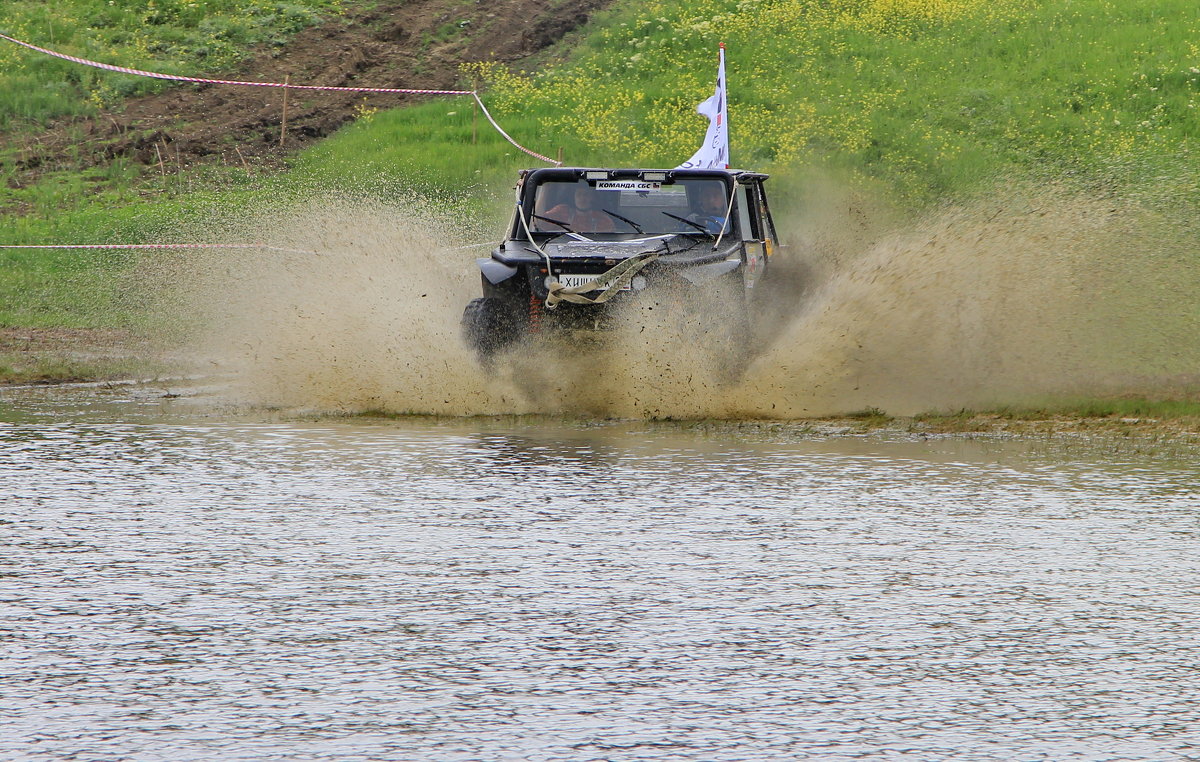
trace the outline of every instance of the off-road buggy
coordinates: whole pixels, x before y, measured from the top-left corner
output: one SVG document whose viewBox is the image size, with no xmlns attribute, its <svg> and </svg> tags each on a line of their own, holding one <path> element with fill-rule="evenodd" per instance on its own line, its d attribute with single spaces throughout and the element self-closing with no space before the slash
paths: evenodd
<svg viewBox="0 0 1200 762">
<path fill-rule="evenodd" d="M 763 186 L 766 174 L 735 170 L 548 168 L 522 171 L 516 189 L 516 208 L 506 237 L 489 257 L 477 260 L 482 276 L 483 296 L 468 303 L 461 321 L 465 338 L 486 364 L 496 352 L 528 335 L 559 329 L 603 328 L 614 309 L 623 304 L 654 301 L 696 307 L 695 320 L 703 325 L 705 334 L 721 337 L 733 347 L 744 346 L 754 307 L 753 297 L 768 269 L 768 263 L 778 240 Z"/>
</svg>

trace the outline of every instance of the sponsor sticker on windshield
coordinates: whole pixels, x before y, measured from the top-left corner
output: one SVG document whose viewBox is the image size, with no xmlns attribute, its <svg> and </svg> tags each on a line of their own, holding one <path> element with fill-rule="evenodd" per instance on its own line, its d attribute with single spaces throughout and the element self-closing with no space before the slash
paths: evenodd
<svg viewBox="0 0 1200 762">
<path fill-rule="evenodd" d="M 601 180 L 596 182 L 596 190 L 618 191 L 623 190 L 648 191 L 652 191 L 661 190 L 661 182 L 651 182 L 640 180 Z"/>
</svg>

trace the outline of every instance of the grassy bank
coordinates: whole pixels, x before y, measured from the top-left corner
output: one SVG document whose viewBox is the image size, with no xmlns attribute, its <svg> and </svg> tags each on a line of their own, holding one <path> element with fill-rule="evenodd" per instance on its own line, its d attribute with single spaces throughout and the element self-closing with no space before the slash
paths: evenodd
<svg viewBox="0 0 1200 762">
<path fill-rule="evenodd" d="M 40 54 L 9 42 L 0 42 L 0 212 L 3 216 L 3 242 L 21 242 L 30 235 L 43 239 L 59 232 L 91 232 L 91 212 L 123 207 L 150 197 L 176 195 L 209 185 L 205 176 L 166 178 L 120 155 L 102 166 L 82 167 L 69 153 L 47 158 L 39 151 L 40 131 L 53 123 L 68 138 L 83 139 L 71 118 L 96 116 L 104 108 L 120 108 L 125 98 L 180 86 L 161 80 L 105 71 Z M 63 0 L 50 6 L 33 0 L 12 0 L 0 8 L 0 32 L 71 55 L 107 63 L 170 74 L 197 76 L 220 74 L 258 50 L 281 46 L 297 31 L 339 11 L 342 0 L 144 0 L 119 4 L 102 0 Z M 32 166 L 38 170 L 36 183 L 21 175 Z M 78 222 L 63 217 L 81 211 Z"/>
<path fill-rule="evenodd" d="M 496 115 L 520 141 L 546 154 L 562 149 L 567 162 L 672 166 L 692 153 L 705 126 L 693 107 L 711 92 L 717 41 L 728 43 L 733 158 L 735 165 L 776 168 L 821 163 L 876 182 L 913 206 L 966 196 L 1007 175 L 1038 176 L 1136 194 L 1145 201 L 1169 206 L 1192 203 L 1200 173 L 1196 145 L 1200 83 L 1200 6 L 1183 0 L 1118 3 L 1111 0 L 784 0 L 770 3 L 660 0 L 647 4 L 621 3 L 596 17 L 567 61 L 527 75 L 484 63 L 464 68 L 463 83 L 483 83 Z M 371 118 L 301 158 L 301 164 L 331 184 L 381 171 L 413 184 L 451 190 L 494 187 L 487 180 L 521 164 L 538 163 L 499 141 L 465 99 L 450 99 L 393 112 L 362 112 Z M 78 0 L 72 23 L 62 22 L 56 39 L 75 40 L 84 24 L 99 25 L 100 39 L 66 45 L 67 49 L 133 65 L 195 72 L 228 62 L 239 46 L 266 39 L 332 5 L 332 0 L 282 4 L 272 0 L 150 4 L 152 13 Z M 34 119 L 91 108 L 89 104 L 160 83 L 80 67 L 0 46 L 9 81 L 1 79 L 0 126 L 20 111 Z M 14 30 L 45 41 L 49 31 L 26 19 L 8 22 Z M 33 3 L 16 3 L 9 16 L 32 15 Z M 147 27 L 146 14 L 167 20 Z"/>
<path fill-rule="evenodd" d="M 1200 171 L 1196 110 L 1200 88 L 1200 6 L 1183 0 L 1156 0 L 1133 4 L 1099 0 L 787 0 L 769 3 L 660 0 L 647 4 L 622 3 L 596 17 L 567 61 L 527 75 L 484 63 L 464 68 L 463 81 L 489 87 L 488 101 L 508 130 L 529 147 L 553 155 L 561 148 L 568 163 L 672 166 L 692 153 L 705 125 L 693 107 L 711 92 L 717 41 L 728 43 L 733 158 L 735 165 L 770 168 L 822 165 L 872 183 L 911 208 L 968 196 L 1007 176 L 1040 177 L 1133 196 L 1166 209 L 1194 205 Z M 403 185 L 443 191 L 493 193 L 517 166 L 539 163 L 506 145 L 462 99 L 441 99 L 398 111 L 376 113 L 366 101 L 360 123 L 298 158 L 299 176 L 328 186 Z M 79 0 L 65 5 L 54 34 L 63 49 L 138 66 L 194 72 L 228 62 L 240 46 L 274 36 L 333 4 L 333 0 L 283 4 L 269 0 L 149 3 L 150 11 Z M 8 80 L 0 80 L 0 125 L 20 113 L 39 120 L 160 83 L 78 67 L 7 46 L 0 49 Z M 104 177 L 81 179 L 33 206 L 43 217 L 49 204 L 90 206 L 96 188 L 129 188 L 134 168 L 113 166 Z M 51 20 L 34 29 L 34 3 L 17 3 L 7 12 L 9 29 L 45 41 Z M 100 194 L 95 203 L 112 206 L 130 198 Z M 93 39 L 77 42 L 83 26 Z"/>
</svg>

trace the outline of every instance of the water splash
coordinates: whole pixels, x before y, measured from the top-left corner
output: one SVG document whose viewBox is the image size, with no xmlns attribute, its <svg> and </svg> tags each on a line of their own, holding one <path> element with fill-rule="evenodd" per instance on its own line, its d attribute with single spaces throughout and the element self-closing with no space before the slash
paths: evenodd
<svg viewBox="0 0 1200 762">
<path fill-rule="evenodd" d="M 311 254 L 265 251 L 249 256 L 221 252 L 175 259 L 154 275 L 165 310 L 188 315 L 187 339 L 193 349 L 234 373 L 233 395 L 239 401 L 262 405 L 350 412 L 373 410 L 459 415 L 524 411 L 516 394 L 485 377 L 458 336 L 461 308 L 479 287 L 472 260 L 479 250 L 459 249 L 461 231 L 446 232 L 445 223 L 419 208 L 357 201 L 325 201 L 225 225 L 214 235 L 269 240 L 283 247 L 315 251 Z"/>
<path fill-rule="evenodd" d="M 825 414 L 874 407 L 896 414 L 1027 403 L 1047 396 L 1109 394 L 1132 390 L 1153 396 L 1196 367 L 1200 352 L 1194 343 L 1200 314 L 1195 290 L 1200 271 L 1186 255 L 1188 240 L 1130 207 L 1044 191 L 1036 196 L 1017 194 L 946 212 L 886 236 L 851 261 L 838 263 L 802 303 L 782 334 L 753 365 L 747 376 L 747 413 L 788 417 Z"/>
<path fill-rule="evenodd" d="M 174 262 L 169 280 L 189 286 L 167 301 L 202 327 L 194 343 L 237 373 L 236 395 L 250 403 L 332 411 L 381 411 L 460 415 L 534 412 L 636 418 L 795 418 L 878 408 L 893 414 L 1017 404 L 1050 395 L 1111 393 L 1135 388 L 1145 394 L 1177 384 L 1197 367 L 1200 270 L 1188 255 L 1188 238 L 1128 206 L 1046 191 L 1035 194 L 1013 192 L 904 225 L 885 215 L 864 218 L 857 203 L 837 203 L 799 219 L 800 234 L 787 255 L 773 263 L 777 283 L 760 295 L 761 319 L 740 375 L 710 348 L 703 314 L 719 305 L 673 311 L 671 297 L 627 309 L 607 335 L 545 337 L 523 343 L 499 358 L 492 375 L 482 371 L 458 335 L 461 309 L 479 290 L 473 259 L 487 251 L 456 248 L 462 234 L 421 208 L 330 201 L 228 227 L 317 255 L 266 252 L 252 258 L 223 255 Z"/>
</svg>

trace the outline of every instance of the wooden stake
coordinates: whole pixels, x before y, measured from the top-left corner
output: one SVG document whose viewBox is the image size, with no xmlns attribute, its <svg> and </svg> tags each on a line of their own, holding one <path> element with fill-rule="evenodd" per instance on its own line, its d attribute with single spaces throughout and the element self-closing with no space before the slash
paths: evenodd
<svg viewBox="0 0 1200 762">
<path fill-rule="evenodd" d="M 284 145 L 287 117 L 287 113 L 288 93 L 290 81 L 290 74 L 285 76 L 285 81 L 283 91 L 283 101 L 281 125 L 279 144 L 280 148 Z"/>
<path fill-rule="evenodd" d="M 477 144 L 477 125 L 479 108 L 479 104 L 477 98 L 477 92 L 478 90 L 477 79 L 473 81 L 473 93 L 475 93 L 472 98 L 473 111 L 472 130 L 472 144 Z"/>
<path fill-rule="evenodd" d="M 246 161 L 241 151 L 240 150 L 240 146 L 235 145 L 235 149 L 237 153 L 245 171 L 249 174 L 250 170 Z"/>
<path fill-rule="evenodd" d="M 165 178 L 165 166 L 162 155 L 162 152 L 160 151 L 158 142 L 154 143 L 161 175 Z"/>
</svg>

